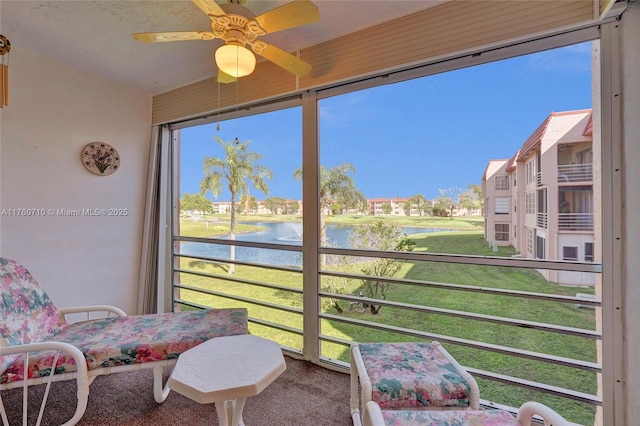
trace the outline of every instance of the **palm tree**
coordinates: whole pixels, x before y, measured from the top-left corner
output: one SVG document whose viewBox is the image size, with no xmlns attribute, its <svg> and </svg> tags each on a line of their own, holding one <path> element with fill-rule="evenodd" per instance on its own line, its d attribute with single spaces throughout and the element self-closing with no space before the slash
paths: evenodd
<svg viewBox="0 0 640 426">
<path fill-rule="evenodd" d="M 345 163 L 328 169 L 320 165 L 320 197 L 319 201 L 320 205 L 320 218 L 321 246 L 327 246 L 325 215 L 331 212 L 331 203 L 338 201 L 347 204 L 360 202 L 366 198 L 355 186 L 353 179 L 349 174 L 355 174 L 355 167 L 349 163 Z M 302 168 L 294 170 L 294 179 L 298 180 L 302 178 Z"/>
<path fill-rule="evenodd" d="M 236 196 L 248 195 L 249 187 L 248 182 L 252 183 L 254 187 L 265 194 L 269 194 L 269 188 L 266 179 L 272 179 L 272 171 L 268 168 L 255 163 L 264 156 L 257 153 L 248 151 L 249 140 L 241 143 L 237 139 L 233 142 L 226 142 L 216 136 L 215 141 L 221 145 L 225 153 L 225 158 L 208 157 L 204 158 L 204 177 L 200 185 L 200 191 L 203 195 L 210 191 L 216 199 L 222 190 L 223 181 L 225 182 L 231 195 L 230 206 L 230 239 L 235 241 Z M 235 246 L 230 245 L 230 259 L 235 260 Z M 234 264 L 229 264 L 229 273 L 234 273 Z"/>
</svg>

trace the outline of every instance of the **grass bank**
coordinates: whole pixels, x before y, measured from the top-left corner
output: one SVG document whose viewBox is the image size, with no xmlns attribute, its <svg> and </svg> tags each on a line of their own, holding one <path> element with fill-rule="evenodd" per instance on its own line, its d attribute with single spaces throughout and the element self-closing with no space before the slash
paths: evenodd
<svg viewBox="0 0 640 426">
<path fill-rule="evenodd" d="M 478 341 L 491 345 L 502 345 L 569 358 L 596 362 L 595 343 L 590 340 L 530 329 L 456 318 L 442 313 L 423 313 L 413 310 L 383 307 L 378 315 L 356 309 L 342 301 L 343 316 L 462 339 Z M 492 296 L 420 286 L 391 284 L 387 300 L 414 305 L 430 306 L 435 309 L 467 312 L 589 329 L 595 329 L 594 310 L 576 308 L 573 304 L 562 304 L 500 296 Z M 537 271 L 514 268 L 410 261 L 403 265 L 398 277 L 417 280 L 575 296 L 576 291 L 587 292 L 592 290 L 560 286 L 546 281 Z M 262 301 L 248 306 L 250 317 L 302 329 L 302 317 L 296 310 L 302 310 L 302 296 L 296 292 L 228 281 L 226 267 L 182 258 L 182 267 L 221 276 L 213 278 L 182 274 L 181 282 L 213 291 Z M 474 350 L 464 346 L 444 343 L 448 350 L 464 365 L 583 392 L 596 393 L 596 374 L 485 351 Z M 460 220 L 460 231 L 412 235 L 416 242 L 416 252 L 511 256 L 515 251 L 510 247 L 501 247 L 495 253 L 484 240 L 474 221 Z M 518 406 L 525 400 L 537 400 L 555 408 L 574 422 L 588 424 L 593 423 L 594 409 L 588 405 L 480 379 L 481 397 L 502 404 Z M 374 329 L 335 321 L 321 320 L 321 333 L 349 341 L 408 341 L 411 337 L 378 331 Z M 302 274 L 241 266 L 237 266 L 233 278 L 285 286 L 292 289 L 302 290 Z M 302 337 L 292 332 L 251 324 L 251 332 L 275 340 L 284 345 L 302 349 Z M 183 290 L 181 297 L 211 307 L 247 306 L 245 302 Z M 323 342 L 322 355 L 348 361 L 348 351 L 345 346 Z M 342 291 L 358 295 L 362 288 L 361 280 L 345 280 Z M 212 235 L 212 222 L 207 229 L 200 223 L 183 228 L 183 232 Z M 323 300 L 322 311 L 334 314 L 338 313 L 327 300 Z M 360 217 L 343 217 L 341 223 L 359 224 Z M 405 226 L 419 226 L 420 218 L 402 218 L 418 220 L 398 223 Z M 347 262 L 353 272 L 359 272 L 357 262 Z M 288 307 L 291 312 L 273 309 L 271 304 Z M 436 218 L 435 223 L 450 222 L 448 218 Z M 322 277 L 322 286 L 328 285 L 327 277 Z"/>
</svg>

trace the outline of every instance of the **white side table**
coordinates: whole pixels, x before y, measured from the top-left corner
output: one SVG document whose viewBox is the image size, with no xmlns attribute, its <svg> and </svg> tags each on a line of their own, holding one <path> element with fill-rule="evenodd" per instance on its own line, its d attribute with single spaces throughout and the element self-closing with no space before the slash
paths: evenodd
<svg viewBox="0 0 640 426">
<path fill-rule="evenodd" d="M 186 351 L 180 355 L 167 384 L 173 390 L 201 404 L 215 403 L 220 425 L 243 426 L 242 413 L 246 398 L 257 395 L 286 370 L 286 364 L 280 346 L 275 342 L 252 335 L 238 335 L 213 338 Z"/>
</svg>

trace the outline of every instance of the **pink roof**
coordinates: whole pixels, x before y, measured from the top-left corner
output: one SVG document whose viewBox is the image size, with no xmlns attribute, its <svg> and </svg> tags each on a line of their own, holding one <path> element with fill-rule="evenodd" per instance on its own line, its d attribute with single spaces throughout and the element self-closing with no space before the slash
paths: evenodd
<svg viewBox="0 0 640 426">
<path fill-rule="evenodd" d="M 516 161 L 519 155 L 520 151 L 520 150 L 516 152 L 513 157 L 510 158 L 505 169 L 507 173 L 510 173 L 514 171 L 516 167 Z"/>
<path fill-rule="evenodd" d="M 581 110 L 561 112 L 552 112 L 540 125 L 529 137 L 524 143 L 519 151 L 517 155 L 516 161 L 523 161 L 526 156 L 539 144 L 547 129 L 548 125 L 553 117 L 577 114 L 582 114 L 586 112 L 591 112 L 591 108 L 586 110 Z"/>
<path fill-rule="evenodd" d="M 593 134 L 593 115 L 592 112 L 589 116 L 589 118 L 584 130 L 582 134 L 584 136 L 592 136 Z"/>
</svg>

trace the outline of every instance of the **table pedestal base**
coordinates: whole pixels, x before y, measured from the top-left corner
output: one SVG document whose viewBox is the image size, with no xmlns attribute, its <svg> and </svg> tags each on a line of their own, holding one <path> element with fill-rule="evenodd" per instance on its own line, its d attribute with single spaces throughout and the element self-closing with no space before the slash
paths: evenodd
<svg viewBox="0 0 640 426">
<path fill-rule="evenodd" d="M 216 410 L 220 426 L 244 426 L 242 418 L 242 414 L 246 399 L 247 398 L 239 398 L 237 399 L 215 402 Z"/>
</svg>

